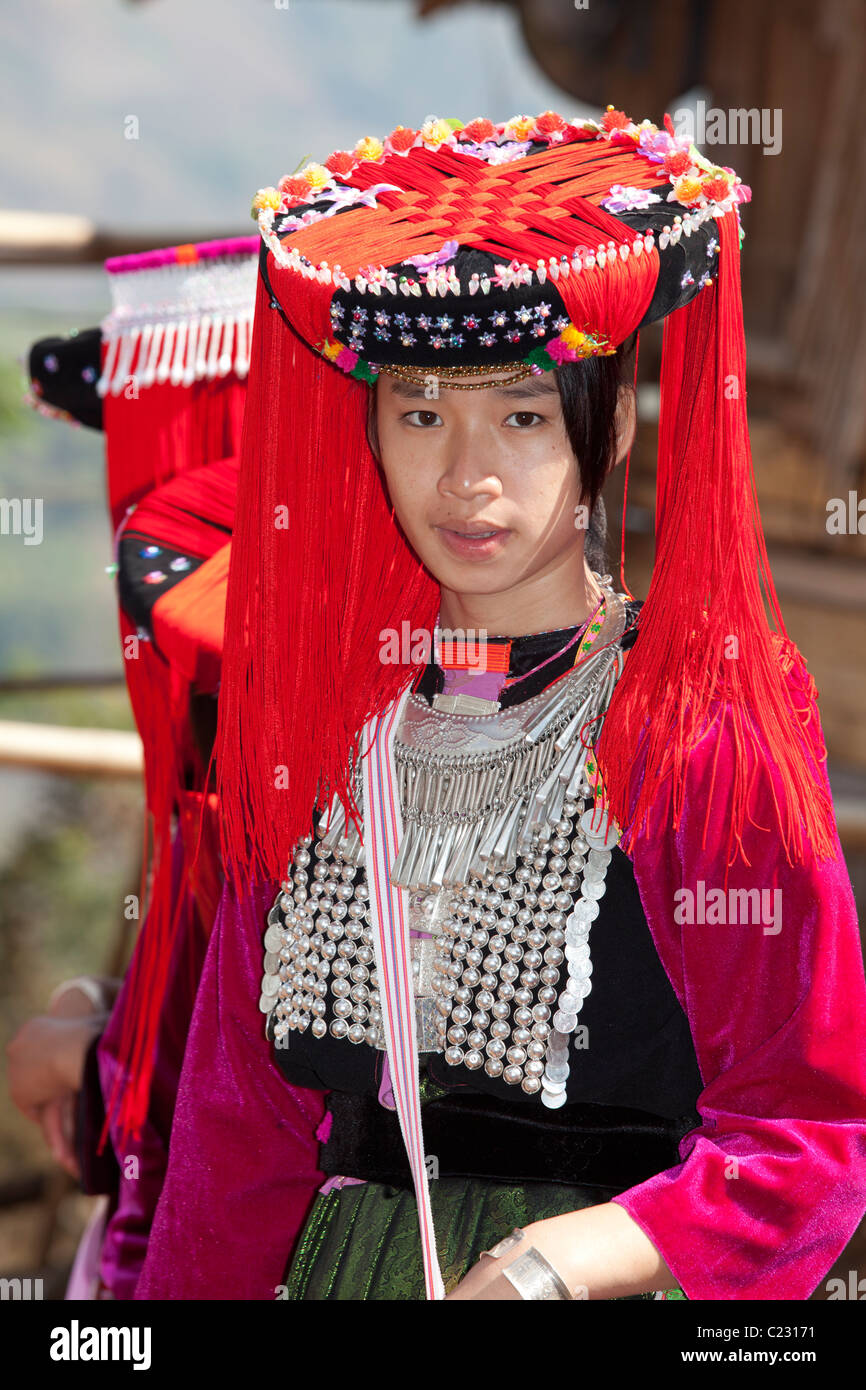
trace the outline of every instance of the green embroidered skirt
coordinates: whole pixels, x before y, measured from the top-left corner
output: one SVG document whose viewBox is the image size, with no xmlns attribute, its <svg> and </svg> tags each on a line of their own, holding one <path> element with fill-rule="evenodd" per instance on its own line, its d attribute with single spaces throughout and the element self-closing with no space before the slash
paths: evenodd
<svg viewBox="0 0 866 1390">
<path fill-rule="evenodd" d="M 291 1300 L 423 1300 L 425 1296 L 416 1202 L 412 1192 L 378 1183 L 338 1187 L 316 1197 L 285 1279 L 285 1297 Z M 445 1292 L 450 1293 L 481 1255 L 516 1227 L 600 1203 L 616 1194 L 602 1189 L 537 1182 L 516 1185 L 475 1178 L 449 1178 L 430 1181 L 430 1195 Z M 662 1297 L 686 1298 L 681 1289 L 667 1291 Z M 629 1298 L 654 1299 L 657 1295 L 648 1293 Z"/>
</svg>

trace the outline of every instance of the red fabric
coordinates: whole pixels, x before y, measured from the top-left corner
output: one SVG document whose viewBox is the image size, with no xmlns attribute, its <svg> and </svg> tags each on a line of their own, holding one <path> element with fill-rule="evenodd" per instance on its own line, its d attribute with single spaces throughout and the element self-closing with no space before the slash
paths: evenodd
<svg viewBox="0 0 866 1390">
<path fill-rule="evenodd" d="M 123 529 L 123 535 L 135 534 L 198 557 L 208 556 L 225 544 L 233 523 L 237 488 L 238 460 L 232 456 L 185 472 L 147 494 L 137 505 Z"/>
<path fill-rule="evenodd" d="M 182 582 L 168 590 L 157 600 L 150 614 L 154 642 L 169 664 L 200 692 L 215 693 L 220 683 L 227 585 L 231 548 L 229 541 Z"/>
<path fill-rule="evenodd" d="M 137 396 L 106 395 L 103 402 L 103 423 L 106 437 L 108 496 L 113 528 L 117 528 L 128 506 L 181 472 L 216 459 L 237 455 L 247 385 L 232 374 L 221 380 L 202 380 L 184 389 L 167 383 L 140 390 Z M 103 366 L 107 350 L 103 344 Z"/>
<path fill-rule="evenodd" d="M 185 894 L 173 890 L 171 871 L 172 818 L 182 801 L 185 788 L 202 790 L 206 775 L 189 727 L 189 697 L 197 675 L 211 691 L 218 685 L 225 593 L 218 578 L 209 602 L 198 607 L 213 575 L 194 572 L 162 597 L 154 607 L 154 642 L 137 639 L 135 626 L 122 611 L 119 615 L 128 691 L 145 754 L 145 788 L 150 842 L 143 856 L 141 902 L 147 902 L 147 933 L 139 942 L 130 967 L 128 1003 L 120 1027 L 116 1068 L 106 1106 L 105 1142 L 112 1123 L 120 1136 L 139 1135 L 146 1120 L 160 1016 Z M 185 392 L 176 387 L 154 388 L 131 400 L 116 397 L 106 422 L 110 493 L 116 518 L 121 503 L 140 490 L 148 458 L 152 476 L 162 472 L 168 479 L 139 501 L 124 530 L 202 557 L 224 548 L 233 522 L 238 460 L 227 456 L 202 466 L 200 451 L 232 441 L 245 386 L 236 382 L 198 383 L 208 390 Z M 207 842 L 200 872 L 210 881 L 218 868 Z"/>
</svg>

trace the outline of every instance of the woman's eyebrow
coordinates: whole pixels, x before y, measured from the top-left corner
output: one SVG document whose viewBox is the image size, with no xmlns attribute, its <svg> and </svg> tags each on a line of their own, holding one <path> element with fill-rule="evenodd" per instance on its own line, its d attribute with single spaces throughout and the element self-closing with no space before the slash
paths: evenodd
<svg viewBox="0 0 866 1390">
<path fill-rule="evenodd" d="M 535 397 L 546 395 L 558 395 L 558 389 L 555 383 L 540 380 L 524 383 L 520 383 L 494 388 L 496 394 L 510 398 Z"/>
<path fill-rule="evenodd" d="M 391 394 L 411 399 L 425 398 L 426 386 L 419 384 L 415 384 L 395 376 L 389 383 Z"/>
</svg>

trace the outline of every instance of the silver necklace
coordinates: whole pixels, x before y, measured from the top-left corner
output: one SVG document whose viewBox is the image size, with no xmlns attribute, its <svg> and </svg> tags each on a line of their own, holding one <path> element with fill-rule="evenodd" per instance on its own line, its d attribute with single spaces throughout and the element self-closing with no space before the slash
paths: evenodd
<svg viewBox="0 0 866 1390">
<path fill-rule="evenodd" d="M 441 1051 L 450 1065 L 462 1064 L 518 1085 L 553 1108 L 565 1103 L 569 1048 L 582 1004 L 590 989 L 589 927 L 598 913 L 617 828 L 584 805 L 591 790 L 585 768 L 625 657 L 617 642 L 625 626 L 625 610 L 607 575 L 596 577 L 605 594 L 605 619 L 585 663 L 546 691 L 496 716 L 453 715 L 431 710 L 420 697 L 411 697 L 395 743 L 405 834 L 391 876 L 410 892 L 410 927 L 425 934 L 412 940 L 419 1052 Z M 260 1008 L 274 1019 L 277 1044 L 293 1028 L 383 1047 L 378 991 L 369 934 L 361 841 L 336 799 L 327 831 L 311 850 L 312 836 L 301 841 L 269 918 Z M 563 960 L 567 962 L 566 986 L 557 989 Z M 592 738 L 578 736 L 588 723 Z"/>
</svg>

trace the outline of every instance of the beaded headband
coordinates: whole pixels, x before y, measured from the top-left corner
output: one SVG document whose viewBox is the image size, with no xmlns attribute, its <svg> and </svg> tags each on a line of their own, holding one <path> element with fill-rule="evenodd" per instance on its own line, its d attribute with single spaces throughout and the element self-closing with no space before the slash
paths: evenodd
<svg viewBox="0 0 866 1390">
<path fill-rule="evenodd" d="M 513 362 L 486 366 L 467 366 L 454 368 L 438 367 L 433 378 L 437 389 L 476 390 L 509 385 L 541 370 L 527 366 L 520 366 L 515 371 Z M 413 384 L 426 387 L 431 382 L 431 372 L 416 371 L 393 364 L 384 364 L 379 367 L 379 374 L 390 375 Z M 493 373 L 507 372 L 511 373 L 507 377 L 473 382 L 465 382 L 455 379 L 464 376 L 481 376 L 488 377 Z"/>
</svg>

